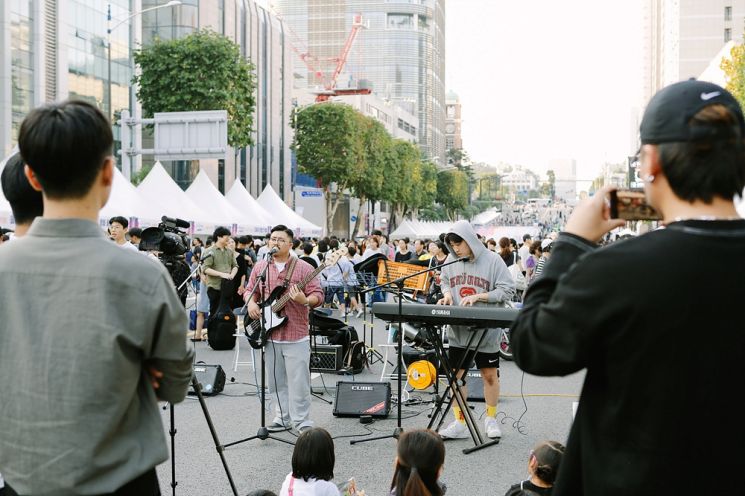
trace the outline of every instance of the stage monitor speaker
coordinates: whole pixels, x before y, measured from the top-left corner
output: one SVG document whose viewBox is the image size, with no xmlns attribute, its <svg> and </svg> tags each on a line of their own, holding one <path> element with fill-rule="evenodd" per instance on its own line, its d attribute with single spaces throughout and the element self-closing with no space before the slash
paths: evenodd
<svg viewBox="0 0 745 496">
<path fill-rule="evenodd" d="M 311 347 L 310 366 L 311 372 L 318 372 L 322 373 L 329 372 L 335 373 L 342 368 L 343 358 L 343 349 L 342 345 L 333 345 L 319 344 Z"/>
<path fill-rule="evenodd" d="M 201 391 L 204 396 L 213 396 L 218 394 L 223 391 L 226 380 L 226 374 L 220 365 L 210 365 L 198 363 L 193 366 L 193 373 L 201 387 Z M 189 395 L 196 395 L 196 392 L 191 387 L 188 392 Z"/>
<path fill-rule="evenodd" d="M 480 370 L 476 368 L 472 368 L 466 374 L 466 382 L 468 389 L 468 401 L 478 401 L 483 402 L 485 401 L 484 394 L 484 385 L 482 376 Z"/>
<path fill-rule="evenodd" d="M 369 415 L 376 418 L 387 418 L 390 412 L 391 404 L 391 386 L 389 382 L 350 382 L 338 381 L 337 386 L 333 415 L 339 417 L 359 417 L 363 415 Z"/>
</svg>

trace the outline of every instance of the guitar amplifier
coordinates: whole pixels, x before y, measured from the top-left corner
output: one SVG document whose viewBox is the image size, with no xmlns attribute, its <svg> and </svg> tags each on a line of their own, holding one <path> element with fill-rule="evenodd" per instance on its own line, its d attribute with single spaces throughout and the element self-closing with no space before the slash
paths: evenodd
<svg viewBox="0 0 745 496">
<path fill-rule="evenodd" d="M 330 372 L 334 373 L 338 371 L 342 368 L 343 356 L 343 349 L 342 345 L 331 345 L 322 344 L 311 346 L 310 369 L 313 372 Z"/>
<path fill-rule="evenodd" d="M 387 418 L 390 412 L 391 404 L 391 387 L 390 382 L 350 382 L 338 381 L 337 386 L 333 415 L 339 417 L 359 417 L 363 415 L 368 415 L 378 418 Z"/>
<path fill-rule="evenodd" d="M 468 387 L 468 400 L 484 402 L 485 401 L 484 394 L 484 385 L 482 376 L 480 370 L 476 368 L 467 370 L 465 380 Z"/>
<path fill-rule="evenodd" d="M 213 396 L 218 394 L 223 391 L 227 376 L 220 365 L 210 365 L 200 363 L 193 365 L 193 372 L 201 388 L 202 396 Z M 191 387 L 188 392 L 189 395 L 196 395 L 196 392 Z"/>
</svg>

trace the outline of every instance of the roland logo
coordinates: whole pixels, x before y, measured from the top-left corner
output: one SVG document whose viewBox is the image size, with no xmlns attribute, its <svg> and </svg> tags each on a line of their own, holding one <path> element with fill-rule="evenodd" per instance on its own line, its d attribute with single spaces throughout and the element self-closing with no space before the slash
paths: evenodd
<svg viewBox="0 0 745 496">
<path fill-rule="evenodd" d="M 351 388 L 352 391 L 372 391 L 374 390 L 373 386 L 360 386 L 362 385 L 354 386 L 355 385 L 351 386 Z"/>
<path fill-rule="evenodd" d="M 450 310 L 444 309 L 433 309 L 431 312 L 432 315 L 439 315 L 450 316 L 451 312 Z"/>
</svg>

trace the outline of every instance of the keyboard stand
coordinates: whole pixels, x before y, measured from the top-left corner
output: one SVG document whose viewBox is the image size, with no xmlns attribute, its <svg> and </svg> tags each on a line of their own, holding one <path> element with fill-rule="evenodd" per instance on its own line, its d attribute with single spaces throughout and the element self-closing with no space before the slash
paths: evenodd
<svg viewBox="0 0 745 496">
<path fill-rule="evenodd" d="M 465 373 L 462 379 L 457 379 L 457 372 L 464 368 L 467 352 L 462 358 L 457 368 L 451 367 L 441 337 L 435 330 L 428 326 L 429 338 L 433 344 L 438 362 L 444 369 L 448 386 L 436 401 L 436 405 L 427 428 L 432 429 L 439 416 L 439 422 L 434 430 L 438 431 L 442 425 L 452 405 L 454 400 L 463 412 L 467 428 L 474 443 L 474 447 L 463 449 L 462 453 L 467 454 L 500 443 L 500 438 L 484 441 L 480 431 L 474 420 L 466 399 L 459 386 L 465 385 Z M 478 334 L 478 340 L 474 349 L 477 353 L 489 329 L 484 329 L 479 332 L 472 332 L 465 349 L 470 350 Z M 442 406 L 449 393 L 452 393 L 443 412 Z"/>
</svg>

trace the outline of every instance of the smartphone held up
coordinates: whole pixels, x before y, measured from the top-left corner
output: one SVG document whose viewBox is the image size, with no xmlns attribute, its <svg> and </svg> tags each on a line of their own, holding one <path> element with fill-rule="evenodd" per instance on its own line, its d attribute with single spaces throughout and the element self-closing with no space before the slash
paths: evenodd
<svg viewBox="0 0 745 496">
<path fill-rule="evenodd" d="M 610 192 L 610 208 L 611 218 L 629 220 L 629 221 L 636 220 L 659 221 L 661 217 L 657 211 L 646 202 L 644 191 L 640 189 L 618 189 Z"/>
</svg>

